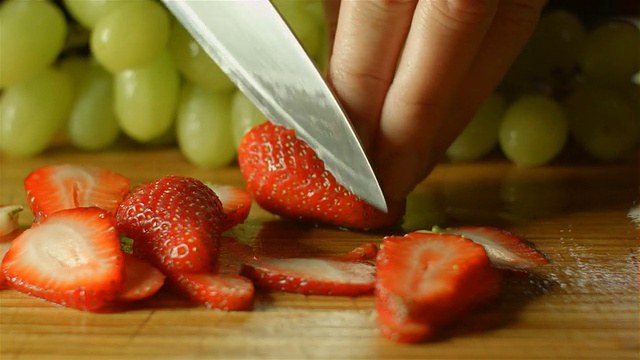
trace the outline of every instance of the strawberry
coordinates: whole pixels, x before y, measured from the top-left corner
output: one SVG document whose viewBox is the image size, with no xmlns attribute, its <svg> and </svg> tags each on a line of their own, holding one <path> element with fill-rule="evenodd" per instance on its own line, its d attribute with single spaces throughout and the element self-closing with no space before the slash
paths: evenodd
<svg viewBox="0 0 640 360">
<path fill-rule="evenodd" d="M 379 249 L 377 245 L 373 243 L 367 243 L 360 245 L 349 252 L 339 257 L 344 260 L 356 261 L 360 261 L 375 260 Z"/>
<path fill-rule="evenodd" d="M 463 226 L 444 229 L 434 228 L 434 232 L 460 235 L 483 246 L 492 264 L 496 267 L 504 269 L 520 270 L 524 270 L 536 267 L 540 265 L 548 264 L 548 260 L 532 246 L 526 243 L 523 239 L 512 233 L 498 228 L 490 227 Z"/>
<path fill-rule="evenodd" d="M 3 259 L 2 270 L 10 286 L 18 291 L 68 307 L 85 310 L 97 310 L 107 302 L 113 300 L 122 286 L 124 279 L 124 262 L 113 216 L 104 210 L 94 207 L 61 210 L 50 214 L 14 239 L 10 248 Z"/>
<path fill-rule="evenodd" d="M 220 274 L 240 274 L 244 263 L 253 259 L 253 250 L 252 246 L 240 242 L 233 238 L 225 236 L 220 237 L 220 255 L 217 264 L 216 272 Z"/>
<path fill-rule="evenodd" d="M 253 127 L 242 139 L 239 146 L 238 155 L 239 164 L 248 190 L 259 205 L 268 211 L 281 216 L 317 223 L 331 224 L 336 226 L 357 229 L 371 229 L 389 226 L 397 223 L 404 213 L 404 207 L 393 207 L 389 213 L 381 212 L 340 185 L 331 173 L 325 169 L 323 161 L 318 158 L 313 150 L 304 142 L 296 138 L 294 131 L 269 122 Z"/>
<path fill-rule="evenodd" d="M 24 184 L 27 194 L 28 204 L 34 215 L 36 221 L 58 210 L 80 207 L 87 207 L 96 206 L 114 214 L 119 203 L 129 190 L 130 182 L 128 178 L 114 172 L 94 167 L 71 165 L 53 165 L 39 168 L 30 173 L 24 180 Z"/>
<path fill-rule="evenodd" d="M 0 237 L 0 265 L 5 255 L 9 250 L 12 244 L 13 240 L 22 234 L 23 230 L 17 228 L 12 232 Z M 0 288 L 3 288 L 6 282 L 5 276 L 0 272 Z"/>
<path fill-rule="evenodd" d="M 248 216 L 251 206 L 252 200 L 251 195 L 247 191 L 234 186 L 209 183 L 204 183 L 214 191 L 222 203 L 222 207 L 225 217 L 221 225 L 221 231 L 225 231 L 236 225 L 241 224 Z"/>
<path fill-rule="evenodd" d="M 23 208 L 21 205 L 12 204 L 14 205 L 4 205 L 0 206 L 0 237 L 7 235 L 13 232 L 18 229 L 19 223 L 19 216 Z"/>
<path fill-rule="evenodd" d="M 130 193 L 121 203 L 116 214 L 119 230 L 124 236 L 133 239 L 133 253 L 150 262 L 166 274 L 174 271 L 185 272 L 209 272 L 217 260 L 219 253 L 220 224 L 224 216 L 221 203 L 216 194 L 202 182 L 193 178 L 178 176 L 167 176 L 139 187 Z"/>
<path fill-rule="evenodd" d="M 377 312 L 381 331 L 384 336 L 399 342 L 416 342 L 428 339 L 437 333 L 438 329 L 450 323 L 474 308 L 496 298 L 500 292 L 501 273 L 491 266 L 488 258 L 482 246 L 457 235 L 413 232 L 403 236 L 391 236 L 385 238 L 376 259 L 377 279 L 375 291 Z"/>
<path fill-rule="evenodd" d="M 355 296 L 363 294 L 372 293 L 375 283 L 375 268 L 371 263 L 317 258 L 289 258 L 283 259 L 262 257 L 248 262 L 244 264 L 242 274 L 252 279 L 256 285 L 278 291 L 311 295 Z"/>
<path fill-rule="evenodd" d="M 152 296 L 163 286 L 165 279 L 165 275 L 159 270 L 147 262 L 127 253 L 124 253 L 124 259 L 125 279 L 122 288 L 117 294 L 116 301 L 129 301 L 140 300 Z"/>
<path fill-rule="evenodd" d="M 170 276 L 171 285 L 189 299 L 208 308 L 229 311 L 249 310 L 253 307 L 254 288 L 253 283 L 248 279 L 242 276 L 230 274 L 196 273 L 175 273 Z"/>
</svg>

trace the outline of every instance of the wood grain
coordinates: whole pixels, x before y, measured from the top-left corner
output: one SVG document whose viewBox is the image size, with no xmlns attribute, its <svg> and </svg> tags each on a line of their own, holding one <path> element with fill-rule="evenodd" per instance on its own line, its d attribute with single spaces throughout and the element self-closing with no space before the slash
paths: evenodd
<svg viewBox="0 0 640 360">
<path fill-rule="evenodd" d="M 476 164 L 442 164 L 410 197 L 403 231 L 450 225 L 495 225 L 520 234 L 548 256 L 551 263 L 528 276 L 509 276 L 505 281 L 503 295 L 498 303 L 474 313 L 445 331 L 439 339 L 419 345 L 402 345 L 383 339 L 377 331 L 372 297 L 328 297 L 259 292 L 253 312 L 228 313 L 206 310 L 165 291 L 123 312 L 96 314 L 61 308 L 10 290 L 0 290 L 0 358 L 5 359 L 211 359 L 639 359 L 638 231 L 625 214 L 638 200 L 638 158 L 611 165 L 581 163 L 558 164 L 537 169 L 519 169 L 499 159 Z M 236 167 L 210 171 L 188 164 L 175 149 L 127 150 L 90 154 L 59 148 L 33 159 L 0 159 L 0 203 L 20 203 L 26 206 L 21 180 L 36 167 L 56 163 L 93 164 L 121 172 L 137 183 L 172 174 L 192 176 L 211 181 L 242 186 L 242 177 Z M 286 255 L 337 255 L 365 242 L 380 241 L 383 235 L 304 226 L 278 219 L 253 205 L 249 220 L 228 234 L 255 245 L 256 251 Z M 25 214 L 21 225 L 28 226 L 31 214 Z"/>
</svg>

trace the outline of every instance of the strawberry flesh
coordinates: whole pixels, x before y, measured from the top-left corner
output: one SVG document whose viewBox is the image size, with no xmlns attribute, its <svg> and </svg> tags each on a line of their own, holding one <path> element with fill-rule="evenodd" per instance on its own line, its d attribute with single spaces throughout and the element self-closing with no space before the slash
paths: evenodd
<svg viewBox="0 0 640 360">
<path fill-rule="evenodd" d="M 114 219 L 110 214 L 99 208 L 90 207 L 61 210 L 51 214 L 14 239 L 10 248 L 3 259 L 2 270 L 8 282 L 9 286 L 21 292 L 61 305 L 83 310 L 96 310 L 115 297 L 124 282 L 124 263 Z"/>
<path fill-rule="evenodd" d="M 151 296 L 158 292 L 163 285 L 165 280 L 165 275 L 159 270 L 147 262 L 127 253 L 124 253 L 124 259 L 125 279 L 122 288 L 117 294 L 116 301 L 131 301 L 140 300 Z"/>
<path fill-rule="evenodd" d="M 546 257 L 518 236 L 505 230 L 492 227 L 462 226 L 444 229 L 435 229 L 435 232 L 460 235 L 483 246 L 492 264 L 496 267 L 504 269 L 519 270 L 527 270 L 542 265 L 548 264 Z"/>
<path fill-rule="evenodd" d="M 248 279 L 242 276 L 230 274 L 196 273 L 174 273 L 169 277 L 172 287 L 182 294 L 196 303 L 203 305 L 208 308 L 229 311 L 234 311 L 249 310 L 253 307 L 254 287 L 253 283 Z"/>
<path fill-rule="evenodd" d="M 0 237 L 0 265 L 3 260 L 5 255 L 9 250 L 12 244 L 13 240 L 22 234 L 23 230 L 17 228 L 12 232 Z M 6 284 L 6 279 L 4 275 L 0 271 L 0 288 L 4 288 Z"/>
<path fill-rule="evenodd" d="M 314 151 L 302 140 L 296 139 L 295 131 L 267 122 L 253 128 L 241 140 L 238 155 L 239 164 L 248 190 L 259 205 L 266 210 L 281 216 L 316 223 L 320 223 L 355 229 L 373 229 L 397 224 L 404 213 L 404 206 L 395 206 L 387 213 L 378 210 L 339 184 L 331 173 L 325 169 L 323 161 L 319 159 Z"/>
<path fill-rule="evenodd" d="M 214 191 L 222 203 L 222 209 L 224 213 L 224 219 L 221 224 L 221 231 L 225 231 L 235 226 L 244 222 L 248 216 L 251 207 L 252 199 L 248 191 L 229 185 L 206 183 L 206 185 Z"/>
<path fill-rule="evenodd" d="M 418 342 L 433 337 L 437 330 L 451 323 L 478 306 L 488 303 L 500 294 L 501 272 L 492 267 L 482 246 L 456 235 L 414 232 L 403 236 L 393 236 L 385 238 L 376 260 L 378 280 L 376 284 L 376 306 L 382 334 L 386 337 L 399 342 Z"/>
<path fill-rule="evenodd" d="M 317 258 L 290 258 L 282 259 L 265 257 L 250 261 L 244 264 L 242 274 L 252 279 L 258 286 L 279 291 L 309 295 L 355 296 L 365 294 L 372 293 L 375 285 L 375 268 L 371 263 Z"/>
<path fill-rule="evenodd" d="M 224 216 L 221 203 L 216 194 L 202 182 L 193 178 L 171 175 L 138 187 L 121 202 L 116 214 L 119 231 L 125 236 L 133 240 L 133 251 L 135 255 L 150 262 L 166 274 L 173 272 L 209 272 L 219 256 L 220 223 Z"/>
<path fill-rule="evenodd" d="M 99 207 L 114 215 L 120 202 L 130 189 L 130 180 L 122 175 L 114 172 L 95 167 L 64 164 L 47 166 L 36 169 L 25 178 L 24 185 L 27 195 L 28 204 L 37 221 L 56 211 L 66 209 L 78 207 Z"/>
</svg>

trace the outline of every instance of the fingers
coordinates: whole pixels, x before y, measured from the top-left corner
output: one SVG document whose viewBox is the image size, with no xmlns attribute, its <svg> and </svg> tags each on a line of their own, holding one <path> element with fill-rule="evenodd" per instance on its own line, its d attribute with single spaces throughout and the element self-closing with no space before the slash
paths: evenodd
<svg viewBox="0 0 640 360">
<path fill-rule="evenodd" d="M 327 34 L 328 54 L 331 55 L 333 48 L 338 19 L 339 11 L 341 0 L 326 0 L 323 2 L 324 8 L 324 13 L 326 30 Z"/>
<path fill-rule="evenodd" d="M 545 0 L 501 0 L 492 23 L 485 37 L 473 63 L 466 73 L 464 84 L 458 88 L 447 122 L 438 130 L 438 134 L 432 154 L 432 162 L 429 167 L 434 166 L 467 123 L 486 97 L 492 93 L 530 37 L 536 25 L 541 12 L 546 2 Z"/>
<path fill-rule="evenodd" d="M 402 56 L 394 79 L 389 88 L 383 107 L 373 157 L 385 195 L 391 200 L 402 200 L 426 174 L 432 145 L 437 137 L 437 130 L 446 119 L 458 89 L 473 63 L 498 7 L 498 0 L 479 1 L 475 0 L 450 0 L 430 1 L 426 0 L 418 2 Z"/>
<path fill-rule="evenodd" d="M 368 0 L 364 1 L 341 1 L 340 6 L 340 14 L 337 25 L 333 50 L 329 65 L 329 80 L 351 119 L 367 152 L 377 130 L 382 105 L 396 68 L 397 60 L 408 31 L 417 0 Z"/>
</svg>

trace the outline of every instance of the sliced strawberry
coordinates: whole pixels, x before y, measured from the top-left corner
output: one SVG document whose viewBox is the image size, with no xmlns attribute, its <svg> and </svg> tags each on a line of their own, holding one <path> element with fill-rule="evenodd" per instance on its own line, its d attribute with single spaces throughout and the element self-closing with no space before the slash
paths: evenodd
<svg viewBox="0 0 640 360">
<path fill-rule="evenodd" d="M 225 236 L 220 237 L 220 255 L 217 264 L 217 273 L 222 274 L 240 274 L 244 263 L 253 259 L 253 248 L 246 244 L 240 242 L 233 238 Z"/>
<path fill-rule="evenodd" d="M 103 306 L 105 302 L 113 299 L 121 288 L 124 280 L 123 257 L 120 247 L 115 221 L 110 214 L 99 208 L 90 207 L 61 210 L 51 214 L 25 231 L 14 240 L 2 263 L 2 270 L 10 286 L 21 292 L 65 306 L 85 310 L 96 310 Z"/>
<path fill-rule="evenodd" d="M 315 258 L 289 258 L 285 259 L 269 258 L 260 258 L 248 262 L 244 265 L 242 274 L 252 279 L 257 286 L 285 292 L 312 295 L 355 296 L 363 294 L 372 293 L 375 283 L 375 267 L 371 264 L 364 262 L 347 261 Z"/>
<path fill-rule="evenodd" d="M 360 245 L 355 248 L 349 252 L 341 256 L 340 258 L 345 260 L 356 261 L 360 261 L 375 260 L 379 249 L 377 245 L 373 243 L 366 243 L 361 245 Z"/>
<path fill-rule="evenodd" d="M 38 168 L 28 175 L 24 181 L 29 206 L 35 217 L 36 221 L 58 210 L 80 207 L 99 207 L 114 215 L 118 205 L 129 190 L 130 184 L 129 179 L 117 173 L 95 167 L 72 165 L 55 165 Z"/>
<path fill-rule="evenodd" d="M 398 342 L 415 342 L 425 340 L 433 336 L 438 329 L 452 322 L 474 308 L 496 298 L 500 292 L 501 273 L 491 266 L 483 247 L 467 239 L 456 235 L 414 232 L 403 236 L 393 236 L 385 238 L 377 257 L 376 307 L 383 335 Z"/>
<path fill-rule="evenodd" d="M 208 308 L 229 311 L 249 310 L 253 307 L 254 287 L 252 282 L 243 276 L 228 274 L 198 273 L 175 273 L 170 276 L 171 285 L 191 300 Z"/>
<path fill-rule="evenodd" d="M 122 288 L 118 293 L 116 297 L 116 301 L 131 301 L 140 300 L 152 296 L 163 286 L 165 279 L 165 275 L 159 270 L 146 261 L 139 259 L 135 256 L 130 254 L 124 253 L 124 259 L 125 279 Z"/>
<path fill-rule="evenodd" d="M 516 235 L 512 233 L 498 228 L 490 227 L 463 226 L 444 229 L 435 228 L 434 232 L 460 235 L 474 242 L 483 246 L 493 265 L 499 268 L 520 270 L 533 268 L 541 265 L 548 264 L 548 260 L 532 246 Z"/>
<path fill-rule="evenodd" d="M 238 153 L 238 161 L 248 190 L 259 205 L 268 211 L 281 216 L 316 223 L 330 224 L 341 227 L 360 229 L 369 229 L 385 227 L 397 224 L 404 213 L 404 206 L 395 206 L 387 213 L 378 210 L 340 185 L 331 173 L 325 169 L 323 161 L 318 158 L 313 150 L 302 140 L 296 139 L 295 131 L 267 122 L 253 128 L 241 140 Z"/>
<path fill-rule="evenodd" d="M 0 237 L 7 235 L 18 229 L 19 225 L 19 216 L 23 208 L 21 205 L 12 204 L 14 205 L 4 205 L 0 206 Z"/>
<path fill-rule="evenodd" d="M 22 234 L 23 230 L 17 228 L 12 232 L 4 236 L 0 237 L 0 265 L 3 260 L 5 255 L 9 250 L 12 244 L 13 240 Z M 3 273 L 0 273 L 0 288 L 4 288 L 6 284 L 6 278 Z"/>
<path fill-rule="evenodd" d="M 215 193 L 201 181 L 193 178 L 178 176 L 168 176 L 139 187 L 127 195 L 118 208 L 116 215 L 119 230 L 124 236 L 133 239 L 133 251 L 135 255 L 148 261 L 166 274 L 172 272 L 208 272 L 214 266 L 219 254 L 220 223 L 224 217 L 220 201 Z"/>
<path fill-rule="evenodd" d="M 221 230 L 224 231 L 245 221 L 248 216 L 251 207 L 252 199 L 248 191 L 234 186 L 218 184 L 206 183 L 207 186 L 213 190 L 220 199 L 225 217 L 221 225 Z"/>
</svg>

